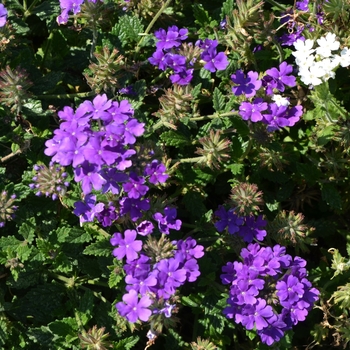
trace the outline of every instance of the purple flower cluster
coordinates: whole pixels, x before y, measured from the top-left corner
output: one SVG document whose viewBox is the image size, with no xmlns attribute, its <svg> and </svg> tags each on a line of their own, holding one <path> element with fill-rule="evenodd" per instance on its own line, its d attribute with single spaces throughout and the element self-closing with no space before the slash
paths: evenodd
<svg viewBox="0 0 350 350">
<path fill-rule="evenodd" d="M 187 62 L 186 57 L 178 54 L 178 49 L 183 41 L 187 39 L 188 30 L 185 28 L 180 29 L 176 26 L 170 26 L 167 31 L 160 29 L 155 32 L 155 36 L 158 40 L 156 44 L 156 50 L 153 55 L 149 58 L 149 62 L 153 65 L 158 66 L 159 69 L 164 71 L 169 68 L 171 68 L 173 72 L 170 77 L 171 82 L 181 85 L 186 85 L 193 79 L 193 68 L 189 68 Z"/>
<path fill-rule="evenodd" d="M 0 27 L 6 26 L 5 25 L 7 20 L 7 16 L 8 12 L 6 8 L 3 4 L 0 4 Z"/>
<path fill-rule="evenodd" d="M 59 25 L 62 24 L 66 24 L 68 21 L 69 16 L 68 13 L 71 12 L 75 15 L 79 13 L 81 10 L 81 6 L 84 2 L 86 0 L 60 0 L 60 6 L 62 11 L 60 15 L 57 18 L 57 22 Z M 98 0 L 88 0 L 86 1 L 96 3 L 96 1 L 100 1 Z"/>
<path fill-rule="evenodd" d="M 285 253 L 287 248 L 276 245 L 272 247 L 261 247 L 257 244 L 249 244 L 247 248 L 242 249 L 241 254 L 243 262 L 229 262 L 222 269 L 223 274 L 221 276 L 222 283 L 230 286 L 229 297 L 226 302 L 230 305 L 223 310 L 227 318 L 234 319 L 236 323 L 240 323 L 248 330 L 256 329 L 263 343 L 270 345 L 280 340 L 286 332 L 299 322 L 305 320 L 306 316 L 318 299 L 319 291 L 313 287 L 307 278 L 306 261 L 299 257 L 293 257 Z"/>
<path fill-rule="evenodd" d="M 236 234 L 244 240 L 245 242 L 250 243 L 255 239 L 261 241 L 263 240 L 267 233 L 263 228 L 267 223 L 260 215 L 256 218 L 253 216 L 248 216 L 240 217 L 236 214 L 234 209 L 226 210 L 223 206 L 219 206 L 218 210 L 214 213 L 219 219 L 214 225 L 218 232 L 222 232 L 227 229 L 228 234 Z"/>
<path fill-rule="evenodd" d="M 244 94 L 247 98 L 251 98 L 255 96 L 260 89 L 264 89 L 264 96 L 270 96 L 274 102 L 265 102 L 262 98 L 258 97 L 251 101 L 246 101 L 242 102 L 239 108 L 239 113 L 244 120 L 249 120 L 253 122 L 261 121 L 267 125 L 267 131 L 274 131 L 286 126 L 289 127 L 293 126 L 299 121 L 302 114 L 302 106 L 289 106 L 289 100 L 278 94 L 284 92 L 286 87 L 292 87 L 296 86 L 296 78 L 292 75 L 293 67 L 285 62 L 282 62 L 278 68 L 274 68 L 268 69 L 260 81 L 257 72 L 251 71 L 245 75 L 241 70 L 237 70 L 231 77 L 232 81 L 236 84 L 232 89 L 233 93 L 237 96 Z"/>
<path fill-rule="evenodd" d="M 92 101 L 85 101 L 75 111 L 70 107 L 66 107 L 57 114 L 62 121 L 59 128 L 54 131 L 54 137 L 46 142 L 45 154 L 52 157 L 52 161 L 64 166 L 72 165 L 74 172 L 74 180 L 81 184 L 82 190 L 85 196 L 84 202 L 76 202 L 74 213 L 80 217 L 80 222 L 91 221 L 95 218 L 105 226 L 109 226 L 118 217 L 114 203 L 96 203 L 96 196 L 91 194 L 92 190 L 100 191 L 104 194 L 109 193 L 119 196 L 119 215 L 130 215 L 132 221 L 137 221 L 142 215 L 142 211 L 147 211 L 150 207 L 149 201 L 145 196 L 149 189 L 145 182 L 156 184 L 165 182 L 168 177 L 165 166 L 157 160 L 151 161 L 146 167 L 143 174 L 139 174 L 132 170 L 132 156 L 136 154 L 134 147 L 137 138 L 144 133 L 144 124 L 133 118 L 133 110 L 129 102 L 125 100 L 119 102 L 108 100 L 106 95 L 97 95 Z"/>
<path fill-rule="evenodd" d="M 167 31 L 160 29 L 155 32 L 155 36 L 158 40 L 156 44 L 156 50 L 152 56 L 148 60 L 153 65 L 164 71 L 170 68 L 173 72 L 170 76 L 171 82 L 181 85 L 185 85 L 189 84 L 193 77 L 194 67 L 197 57 L 187 57 L 179 53 L 182 42 L 187 39 L 188 30 L 185 28 L 179 29 L 175 26 L 170 26 Z M 217 53 L 218 41 L 206 39 L 205 41 L 200 40 L 196 42 L 195 46 L 200 49 L 198 52 L 202 51 L 200 57 L 205 63 L 204 68 L 214 73 L 217 70 L 224 70 L 228 65 L 228 61 L 225 53 L 221 52 Z"/>
<path fill-rule="evenodd" d="M 148 321 L 153 314 L 156 315 L 162 314 L 166 317 L 170 317 L 174 306 L 169 301 L 175 294 L 177 289 L 187 281 L 194 282 L 200 274 L 197 259 L 203 256 L 203 246 L 198 245 L 194 239 L 190 238 L 172 242 L 173 250 L 171 257 L 161 259 L 158 261 L 154 261 L 147 255 L 147 251 L 143 251 L 143 246 L 142 241 L 137 239 L 137 230 L 125 230 L 124 236 L 120 233 L 115 233 L 111 239 L 111 244 L 116 247 L 113 251 L 113 255 L 120 260 L 126 257 L 126 264 L 123 266 L 126 273 L 125 281 L 127 285 L 126 289 L 128 293 L 123 296 L 123 301 L 116 304 L 117 311 L 130 322 L 136 322 L 137 320 Z M 163 308 L 159 309 L 160 302 L 164 304 Z"/>
<path fill-rule="evenodd" d="M 203 50 L 200 57 L 205 63 L 204 68 L 208 70 L 213 73 L 217 70 L 225 70 L 229 63 L 226 54 L 222 52 L 217 53 L 218 40 L 205 39 L 204 41 L 200 40 L 196 42 L 196 46 Z"/>
</svg>

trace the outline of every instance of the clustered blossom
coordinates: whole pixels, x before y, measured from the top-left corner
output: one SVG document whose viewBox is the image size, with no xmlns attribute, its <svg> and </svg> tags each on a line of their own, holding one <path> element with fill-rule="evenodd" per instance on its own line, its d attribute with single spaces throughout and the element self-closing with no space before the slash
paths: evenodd
<svg viewBox="0 0 350 350">
<path fill-rule="evenodd" d="M 200 57 L 205 63 L 204 68 L 208 70 L 213 73 L 217 70 L 225 70 L 229 63 L 226 54 L 222 52 L 217 53 L 218 40 L 205 39 L 204 41 L 200 40 L 196 42 L 196 46 L 203 50 Z"/>
<path fill-rule="evenodd" d="M 75 203 L 74 213 L 80 217 L 80 222 L 97 220 L 104 226 L 109 226 L 120 216 L 129 215 L 132 221 L 136 221 L 142 217 L 142 213 L 150 209 L 149 199 L 145 197 L 150 188 L 148 184 L 153 185 L 165 182 L 168 177 L 165 166 L 157 160 L 151 160 L 141 175 L 132 168 L 132 158 L 136 153 L 134 146 L 136 139 L 144 133 L 144 124 L 133 117 L 134 110 L 126 99 L 119 102 L 108 100 L 106 95 L 98 95 L 91 101 L 84 101 L 75 111 L 70 107 L 66 106 L 58 115 L 61 121 L 60 127 L 54 131 L 54 137 L 46 142 L 45 154 L 52 157 L 52 162 L 60 165 L 52 166 L 53 176 L 44 175 L 47 185 L 43 186 L 41 181 L 39 187 L 39 181 L 43 176 L 39 175 L 34 179 L 37 183 L 30 186 L 45 194 L 50 193 L 55 194 L 54 197 L 64 192 L 66 184 L 62 180 L 61 167 L 72 165 L 74 172 L 74 180 L 80 184 L 85 197 L 83 201 Z M 118 204 L 119 212 L 117 213 L 115 203 L 103 203 L 97 202 L 96 196 L 91 193 L 93 190 L 100 191 L 104 194 L 118 195 Z M 43 169 L 38 167 L 39 174 L 43 173 Z"/>
<path fill-rule="evenodd" d="M 274 67 L 266 71 L 264 76 L 260 80 L 258 73 L 250 70 L 246 75 L 241 70 L 237 70 L 235 74 L 230 76 L 235 85 L 232 88 L 232 92 L 237 96 L 243 95 L 246 97 L 254 100 L 242 102 L 239 108 L 239 113 L 243 120 L 249 120 L 253 122 L 262 122 L 267 125 L 267 131 L 273 131 L 278 130 L 283 127 L 290 127 L 295 125 L 299 121 L 302 114 L 302 106 L 291 106 L 288 99 L 279 94 L 285 91 L 286 87 L 292 87 L 296 86 L 296 78 L 292 75 L 293 67 L 285 62 L 282 62 L 278 68 Z M 273 102 L 266 102 L 261 97 L 254 98 L 260 89 L 264 89 L 264 96 L 269 96 Z"/>
<path fill-rule="evenodd" d="M 46 197 L 50 197 L 54 200 L 65 194 L 69 185 L 67 178 L 68 175 L 64 168 L 57 164 L 51 163 L 49 167 L 43 164 L 41 165 L 35 165 L 34 168 L 36 175 L 31 179 L 35 182 L 29 185 L 30 188 L 36 191 L 36 195 L 39 196 L 45 195 Z"/>
<path fill-rule="evenodd" d="M 335 71 L 339 66 L 346 67 L 350 66 L 350 50 L 345 46 L 340 52 L 340 42 L 336 40 L 336 35 L 332 33 L 327 33 L 326 35 L 316 40 L 318 45 L 315 49 L 315 41 L 310 39 L 304 41 L 298 40 L 294 43 L 295 51 L 291 54 L 295 57 L 295 61 L 299 69 L 298 75 L 300 76 L 301 81 L 310 86 L 317 86 L 330 79 L 335 77 Z"/>
<path fill-rule="evenodd" d="M 141 239 L 137 239 L 137 235 L 144 236 L 135 230 L 126 230 L 123 235 L 117 232 L 111 238 L 111 244 L 116 247 L 113 251 L 113 255 L 120 260 L 126 257 L 126 263 L 124 267 L 127 294 L 122 297 L 123 301 L 116 304 L 116 307 L 121 316 L 125 317 L 128 321 L 133 323 L 139 320 L 143 321 L 147 321 L 153 316 L 162 315 L 167 318 L 171 317 L 173 308 L 176 306 L 171 303 L 171 299 L 175 296 L 176 290 L 186 282 L 194 282 L 200 274 L 197 259 L 203 256 L 203 246 L 197 245 L 196 241 L 190 237 L 185 240 L 174 241 L 170 244 L 172 251 L 170 251 L 169 257 L 154 261 L 143 248 L 143 244 Z M 160 309 L 159 305 L 164 305 Z"/>
<path fill-rule="evenodd" d="M 6 8 L 3 4 L 0 4 L 0 27 L 6 26 L 5 25 L 7 20 L 7 16 L 8 12 Z"/>
<path fill-rule="evenodd" d="M 242 238 L 244 242 L 251 243 L 255 239 L 261 241 L 263 240 L 267 233 L 263 228 L 267 223 L 260 215 L 255 220 L 255 216 L 244 216 L 240 217 L 235 213 L 235 209 L 231 209 L 227 210 L 223 206 L 219 206 L 218 210 L 213 214 L 220 219 L 213 224 L 219 233 L 224 232 L 227 228 L 227 232 L 232 235 L 236 235 Z"/>
<path fill-rule="evenodd" d="M 167 31 L 160 29 L 155 32 L 155 36 L 157 39 L 156 50 L 152 56 L 148 60 L 153 65 L 164 71 L 168 69 L 172 70 L 170 77 L 171 82 L 180 85 L 188 85 L 193 78 L 194 66 L 197 60 L 197 55 L 194 53 L 191 57 L 181 54 L 180 49 L 183 41 L 187 39 L 188 30 L 185 27 L 180 29 L 176 26 L 170 26 Z M 218 41 L 206 39 L 206 41 L 198 40 L 195 45 L 199 53 L 201 50 L 200 59 L 205 63 L 204 68 L 212 72 L 226 69 L 229 63 L 226 55 L 222 52 L 217 52 Z M 194 44 L 187 44 L 192 48 Z M 196 52 L 196 50 L 191 51 Z"/>
<path fill-rule="evenodd" d="M 236 323 L 242 324 L 248 331 L 255 328 L 262 342 L 270 346 L 281 339 L 285 332 L 289 330 L 299 322 L 304 321 L 308 313 L 318 299 L 319 291 L 313 287 L 307 278 L 306 261 L 299 257 L 293 257 L 286 253 L 286 248 L 279 245 L 272 247 L 261 247 L 257 243 L 249 245 L 241 251 L 242 262 L 230 262 L 223 266 L 221 278 L 223 284 L 230 286 L 229 296 L 227 300 L 228 306 L 223 311 L 227 318 L 234 319 Z"/>
<path fill-rule="evenodd" d="M 14 205 L 15 199 L 16 201 L 16 196 L 15 194 L 9 195 L 7 191 L 2 191 L 0 195 L 0 228 L 5 226 L 5 221 L 10 221 L 14 218 L 15 214 L 14 215 L 15 212 L 18 208 L 18 206 Z"/>
<path fill-rule="evenodd" d="M 75 15 L 77 15 L 81 10 L 81 6 L 84 2 L 85 0 L 60 0 L 60 6 L 62 11 L 60 15 L 57 18 L 57 22 L 59 25 L 62 24 L 66 24 L 68 21 L 69 16 L 69 12 L 71 12 Z M 86 1 L 94 3 L 101 0 L 86 0 Z"/>
</svg>

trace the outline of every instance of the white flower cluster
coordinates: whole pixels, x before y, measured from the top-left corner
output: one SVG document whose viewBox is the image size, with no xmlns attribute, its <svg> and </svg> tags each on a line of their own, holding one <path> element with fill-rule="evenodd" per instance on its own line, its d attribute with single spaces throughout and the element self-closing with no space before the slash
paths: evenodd
<svg viewBox="0 0 350 350">
<path fill-rule="evenodd" d="M 299 68 L 299 74 L 301 81 L 308 85 L 316 86 L 329 79 L 335 77 L 335 71 L 338 66 L 347 67 L 350 65 L 350 50 L 346 47 L 339 53 L 340 42 L 336 40 L 336 34 L 328 33 L 324 36 L 317 40 L 318 47 L 314 49 L 314 40 L 308 39 L 304 41 L 298 39 L 294 44 L 296 51 L 292 53 L 296 60 L 296 63 Z"/>
</svg>

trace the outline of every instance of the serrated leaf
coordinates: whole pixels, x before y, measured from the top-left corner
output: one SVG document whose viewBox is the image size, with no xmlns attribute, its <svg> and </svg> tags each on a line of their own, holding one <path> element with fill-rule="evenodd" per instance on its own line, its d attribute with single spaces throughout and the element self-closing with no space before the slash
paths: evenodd
<svg viewBox="0 0 350 350">
<path fill-rule="evenodd" d="M 191 92 L 192 95 L 194 99 L 198 98 L 201 93 L 202 85 L 201 83 L 200 83 L 196 85 Z"/>
<path fill-rule="evenodd" d="M 138 342 L 140 338 L 137 336 L 131 336 L 133 337 L 126 338 L 119 341 L 114 345 L 114 349 L 117 350 L 129 350 L 133 348 Z"/>
<path fill-rule="evenodd" d="M 196 4 L 192 5 L 195 19 L 195 23 L 201 25 L 199 26 L 204 27 L 211 22 L 212 18 L 209 16 L 208 11 L 207 11 L 204 9 L 202 4 Z"/>
<path fill-rule="evenodd" d="M 107 257 L 111 255 L 111 245 L 108 239 L 100 241 L 91 244 L 87 247 L 84 249 L 83 254 L 89 255 L 100 256 L 105 256 Z"/>
<path fill-rule="evenodd" d="M 86 290 L 84 295 L 81 297 L 80 301 L 79 306 L 77 309 L 80 319 L 83 325 L 85 326 L 92 317 L 92 313 L 94 305 L 94 296 L 91 290 L 87 289 L 89 290 Z"/>
<path fill-rule="evenodd" d="M 190 141 L 187 136 L 182 133 L 174 131 L 166 131 L 168 132 L 163 132 L 160 137 L 163 142 L 165 142 L 166 145 L 169 146 L 181 147 L 189 144 L 191 142 Z"/>
<path fill-rule="evenodd" d="M 322 189 L 322 198 L 332 209 L 339 210 L 342 208 L 342 202 L 341 197 L 338 191 L 334 185 L 332 184 L 323 184 Z"/>
<path fill-rule="evenodd" d="M 191 215 L 192 217 L 197 218 L 197 219 L 202 217 L 206 211 L 206 208 L 203 203 L 205 199 L 203 195 L 197 192 L 189 191 L 184 195 L 182 202 L 187 210 Z"/>
<path fill-rule="evenodd" d="M 48 325 L 49 328 L 52 333 L 61 337 L 65 337 L 69 332 L 73 332 L 78 329 L 78 325 L 75 319 L 76 318 L 68 317 L 61 320 L 59 320 L 52 322 Z"/>
<path fill-rule="evenodd" d="M 139 18 L 135 16 L 123 15 L 120 19 L 117 25 L 111 30 L 111 34 L 116 36 L 121 42 L 123 46 L 129 45 L 140 40 L 140 34 L 144 32 L 144 27 Z"/>
<path fill-rule="evenodd" d="M 244 168 L 244 164 L 234 163 L 235 164 L 226 165 L 225 167 L 231 170 L 231 171 L 233 175 L 237 175 L 241 174 Z"/>
<path fill-rule="evenodd" d="M 86 232 L 82 229 L 74 227 L 75 228 L 69 228 L 65 227 L 57 230 L 57 234 L 58 240 L 59 242 L 74 243 L 85 243 L 91 241 L 92 238 L 90 234 Z"/>
<path fill-rule="evenodd" d="M 121 261 L 115 259 L 114 261 L 115 263 L 116 264 L 108 267 L 111 271 L 109 278 L 108 284 L 110 288 L 115 288 L 123 278 L 125 274 L 124 274 Z"/>
<path fill-rule="evenodd" d="M 225 109 L 225 100 L 223 95 L 220 90 L 216 87 L 215 88 L 213 94 L 213 106 L 216 111 L 219 112 Z"/>
<path fill-rule="evenodd" d="M 322 174 L 322 173 L 315 165 L 308 163 L 309 164 L 300 163 L 296 163 L 298 174 L 302 176 L 307 182 L 311 184 L 315 184 Z"/>
<path fill-rule="evenodd" d="M 32 243 L 33 239 L 34 241 L 36 224 L 34 217 L 30 217 L 32 218 L 27 219 L 27 221 L 22 224 L 19 229 L 19 232 L 28 243 Z"/>
</svg>

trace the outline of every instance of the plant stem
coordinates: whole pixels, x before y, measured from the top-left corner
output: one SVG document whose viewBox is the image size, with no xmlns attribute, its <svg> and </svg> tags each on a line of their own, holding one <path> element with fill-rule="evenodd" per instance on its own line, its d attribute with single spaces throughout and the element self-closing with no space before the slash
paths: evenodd
<svg viewBox="0 0 350 350">
<path fill-rule="evenodd" d="M 204 158 L 201 156 L 197 156 L 199 157 L 187 158 L 173 160 L 173 162 L 188 163 L 197 163 L 202 159 Z"/>
<path fill-rule="evenodd" d="M 273 0 L 266 0 L 267 3 L 271 4 L 271 5 L 276 7 L 282 11 L 285 11 L 286 9 L 286 8 L 277 2 Z"/>
<path fill-rule="evenodd" d="M 50 48 L 51 48 L 51 45 L 53 37 L 54 36 L 53 32 L 51 32 L 46 42 L 45 46 L 44 53 L 41 64 L 40 69 L 43 70 L 45 61 Z"/>
<path fill-rule="evenodd" d="M 146 35 L 149 33 L 153 26 L 160 16 L 168 6 L 171 2 L 173 0 L 167 0 L 154 17 L 147 27 L 141 38 L 137 44 L 135 49 L 134 60 L 136 61 L 137 54 L 139 53 L 141 47 L 140 47 Z"/>
<path fill-rule="evenodd" d="M 82 98 L 94 96 L 97 94 L 93 91 L 91 91 L 89 92 L 80 93 L 66 94 L 47 95 L 38 95 L 34 96 L 34 99 L 42 100 L 49 99 L 72 99 L 77 97 Z"/>
<path fill-rule="evenodd" d="M 190 118 L 190 121 L 199 121 L 218 118 L 229 116 L 233 116 L 238 114 L 238 111 L 230 111 L 232 112 L 219 113 L 215 113 L 211 115 L 206 116 L 196 117 Z"/>
<path fill-rule="evenodd" d="M 31 12 L 38 2 L 40 0 L 34 0 L 30 6 L 28 7 L 30 8 L 25 8 L 24 18 L 26 18 L 31 15 Z M 26 1 L 24 1 L 25 7 L 26 5 Z"/>
</svg>

